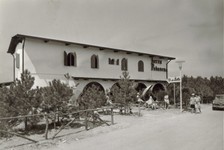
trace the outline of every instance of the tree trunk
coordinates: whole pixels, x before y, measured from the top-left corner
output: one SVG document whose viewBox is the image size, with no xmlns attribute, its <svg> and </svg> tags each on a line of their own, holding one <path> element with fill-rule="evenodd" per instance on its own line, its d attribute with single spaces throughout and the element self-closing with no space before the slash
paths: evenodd
<svg viewBox="0 0 224 150">
<path fill-rule="evenodd" d="M 24 119 L 25 131 L 28 131 L 28 120 L 26 116 Z"/>
<path fill-rule="evenodd" d="M 54 111 L 54 120 L 53 118 L 54 129 L 56 129 L 56 121 L 57 115 Z"/>
</svg>

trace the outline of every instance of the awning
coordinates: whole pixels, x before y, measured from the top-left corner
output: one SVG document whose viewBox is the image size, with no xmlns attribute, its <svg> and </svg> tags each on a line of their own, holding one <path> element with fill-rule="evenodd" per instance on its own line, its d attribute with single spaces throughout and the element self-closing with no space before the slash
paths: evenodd
<svg viewBox="0 0 224 150">
<path fill-rule="evenodd" d="M 150 85 L 146 88 L 145 88 L 141 96 L 145 96 L 145 94 L 146 94 L 148 90 L 151 90 L 149 89 L 153 87 L 153 85 Z"/>
</svg>

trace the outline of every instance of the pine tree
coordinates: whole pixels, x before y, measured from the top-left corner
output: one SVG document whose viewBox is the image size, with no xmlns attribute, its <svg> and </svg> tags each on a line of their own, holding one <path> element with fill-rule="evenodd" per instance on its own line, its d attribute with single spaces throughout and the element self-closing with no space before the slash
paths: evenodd
<svg viewBox="0 0 224 150">
<path fill-rule="evenodd" d="M 37 102 L 35 100 L 35 96 L 36 90 L 31 88 L 33 87 L 35 78 L 31 76 L 29 71 L 27 70 L 25 70 L 21 75 L 21 79 L 16 79 L 15 83 L 10 85 L 10 87 L 3 90 L 4 91 L 3 98 L 4 106 L 6 110 L 4 116 L 12 117 L 13 116 L 26 115 L 33 111 L 35 109 L 33 109 L 37 104 Z M 28 127 L 27 124 L 28 121 L 26 117 L 24 120 L 25 125 L 25 129 L 26 131 Z M 14 121 L 10 121 L 13 126 L 15 122 L 16 123 L 15 119 Z"/>
<path fill-rule="evenodd" d="M 93 86 L 87 88 L 82 94 L 79 98 L 78 102 L 80 107 L 80 109 L 91 109 L 98 108 L 105 105 L 106 103 L 106 97 L 104 91 L 100 90 L 101 89 L 97 86 L 95 85 L 91 85 Z"/>
<path fill-rule="evenodd" d="M 69 99 L 70 99 L 73 94 L 73 92 L 71 88 L 66 84 L 63 83 L 59 80 L 54 79 L 52 82 L 49 82 L 49 86 L 45 87 L 40 89 L 42 94 L 41 93 L 42 97 L 43 101 L 42 100 L 41 106 L 40 106 L 43 111 L 43 112 L 47 112 L 47 113 L 60 111 L 62 112 L 66 112 L 68 108 Z"/>
<path fill-rule="evenodd" d="M 129 111 L 131 109 L 130 104 L 136 100 L 136 96 L 137 92 L 133 87 L 133 81 L 130 80 L 130 78 L 129 73 L 125 71 L 125 72 L 122 73 L 122 75 L 119 80 L 117 85 L 112 89 L 111 88 L 112 98 L 113 102 L 118 103 L 123 107 L 125 108 L 125 113 Z"/>
</svg>

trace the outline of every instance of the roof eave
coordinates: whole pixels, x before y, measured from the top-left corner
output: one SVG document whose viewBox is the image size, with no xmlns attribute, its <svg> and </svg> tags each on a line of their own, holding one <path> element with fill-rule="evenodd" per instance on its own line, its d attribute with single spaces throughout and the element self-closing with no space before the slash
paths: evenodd
<svg viewBox="0 0 224 150">
<path fill-rule="evenodd" d="M 83 46 L 89 47 L 93 47 L 101 49 L 106 49 L 115 51 L 119 51 L 129 53 L 136 53 L 142 55 L 147 55 L 151 57 L 159 57 L 166 58 L 170 60 L 173 60 L 177 58 L 172 57 L 159 55 L 144 53 L 140 52 L 132 51 L 121 49 L 112 48 L 100 46 L 93 45 L 89 44 L 85 44 L 81 43 L 73 42 L 66 41 L 53 39 L 40 37 L 26 35 L 18 34 L 16 36 L 12 37 L 10 45 L 8 51 L 8 53 L 14 54 L 15 50 L 16 47 L 18 43 L 23 42 L 21 41 L 25 38 L 40 39 L 45 41 L 49 41 L 60 42 L 67 44 L 73 44 Z M 16 37 L 15 38 L 15 39 L 12 38 Z M 15 42 L 17 43 L 12 43 Z M 18 40 L 20 41 L 17 41 Z"/>
<path fill-rule="evenodd" d="M 10 43 L 7 53 L 14 54 L 16 50 L 16 48 L 19 42 L 20 43 L 23 41 L 24 37 L 17 35 L 16 35 L 12 37 Z"/>
</svg>

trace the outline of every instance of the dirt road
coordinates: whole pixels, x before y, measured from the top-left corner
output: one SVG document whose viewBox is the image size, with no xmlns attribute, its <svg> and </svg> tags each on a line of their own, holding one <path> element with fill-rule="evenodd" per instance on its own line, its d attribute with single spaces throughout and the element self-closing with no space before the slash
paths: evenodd
<svg viewBox="0 0 224 150">
<path fill-rule="evenodd" d="M 202 105 L 203 111 L 201 114 L 192 114 L 188 112 L 182 113 L 172 114 L 163 112 L 163 114 L 154 113 L 146 114 L 142 117 L 136 119 L 130 122 L 126 122 L 130 124 L 125 128 L 121 129 L 110 132 L 104 133 L 77 141 L 69 143 L 63 143 L 51 149 L 54 150 L 68 150 L 72 149 L 79 150 L 224 150 L 223 144 L 224 142 L 223 137 L 224 133 L 223 132 L 224 117 L 222 111 L 211 111 L 211 105 Z"/>
</svg>

